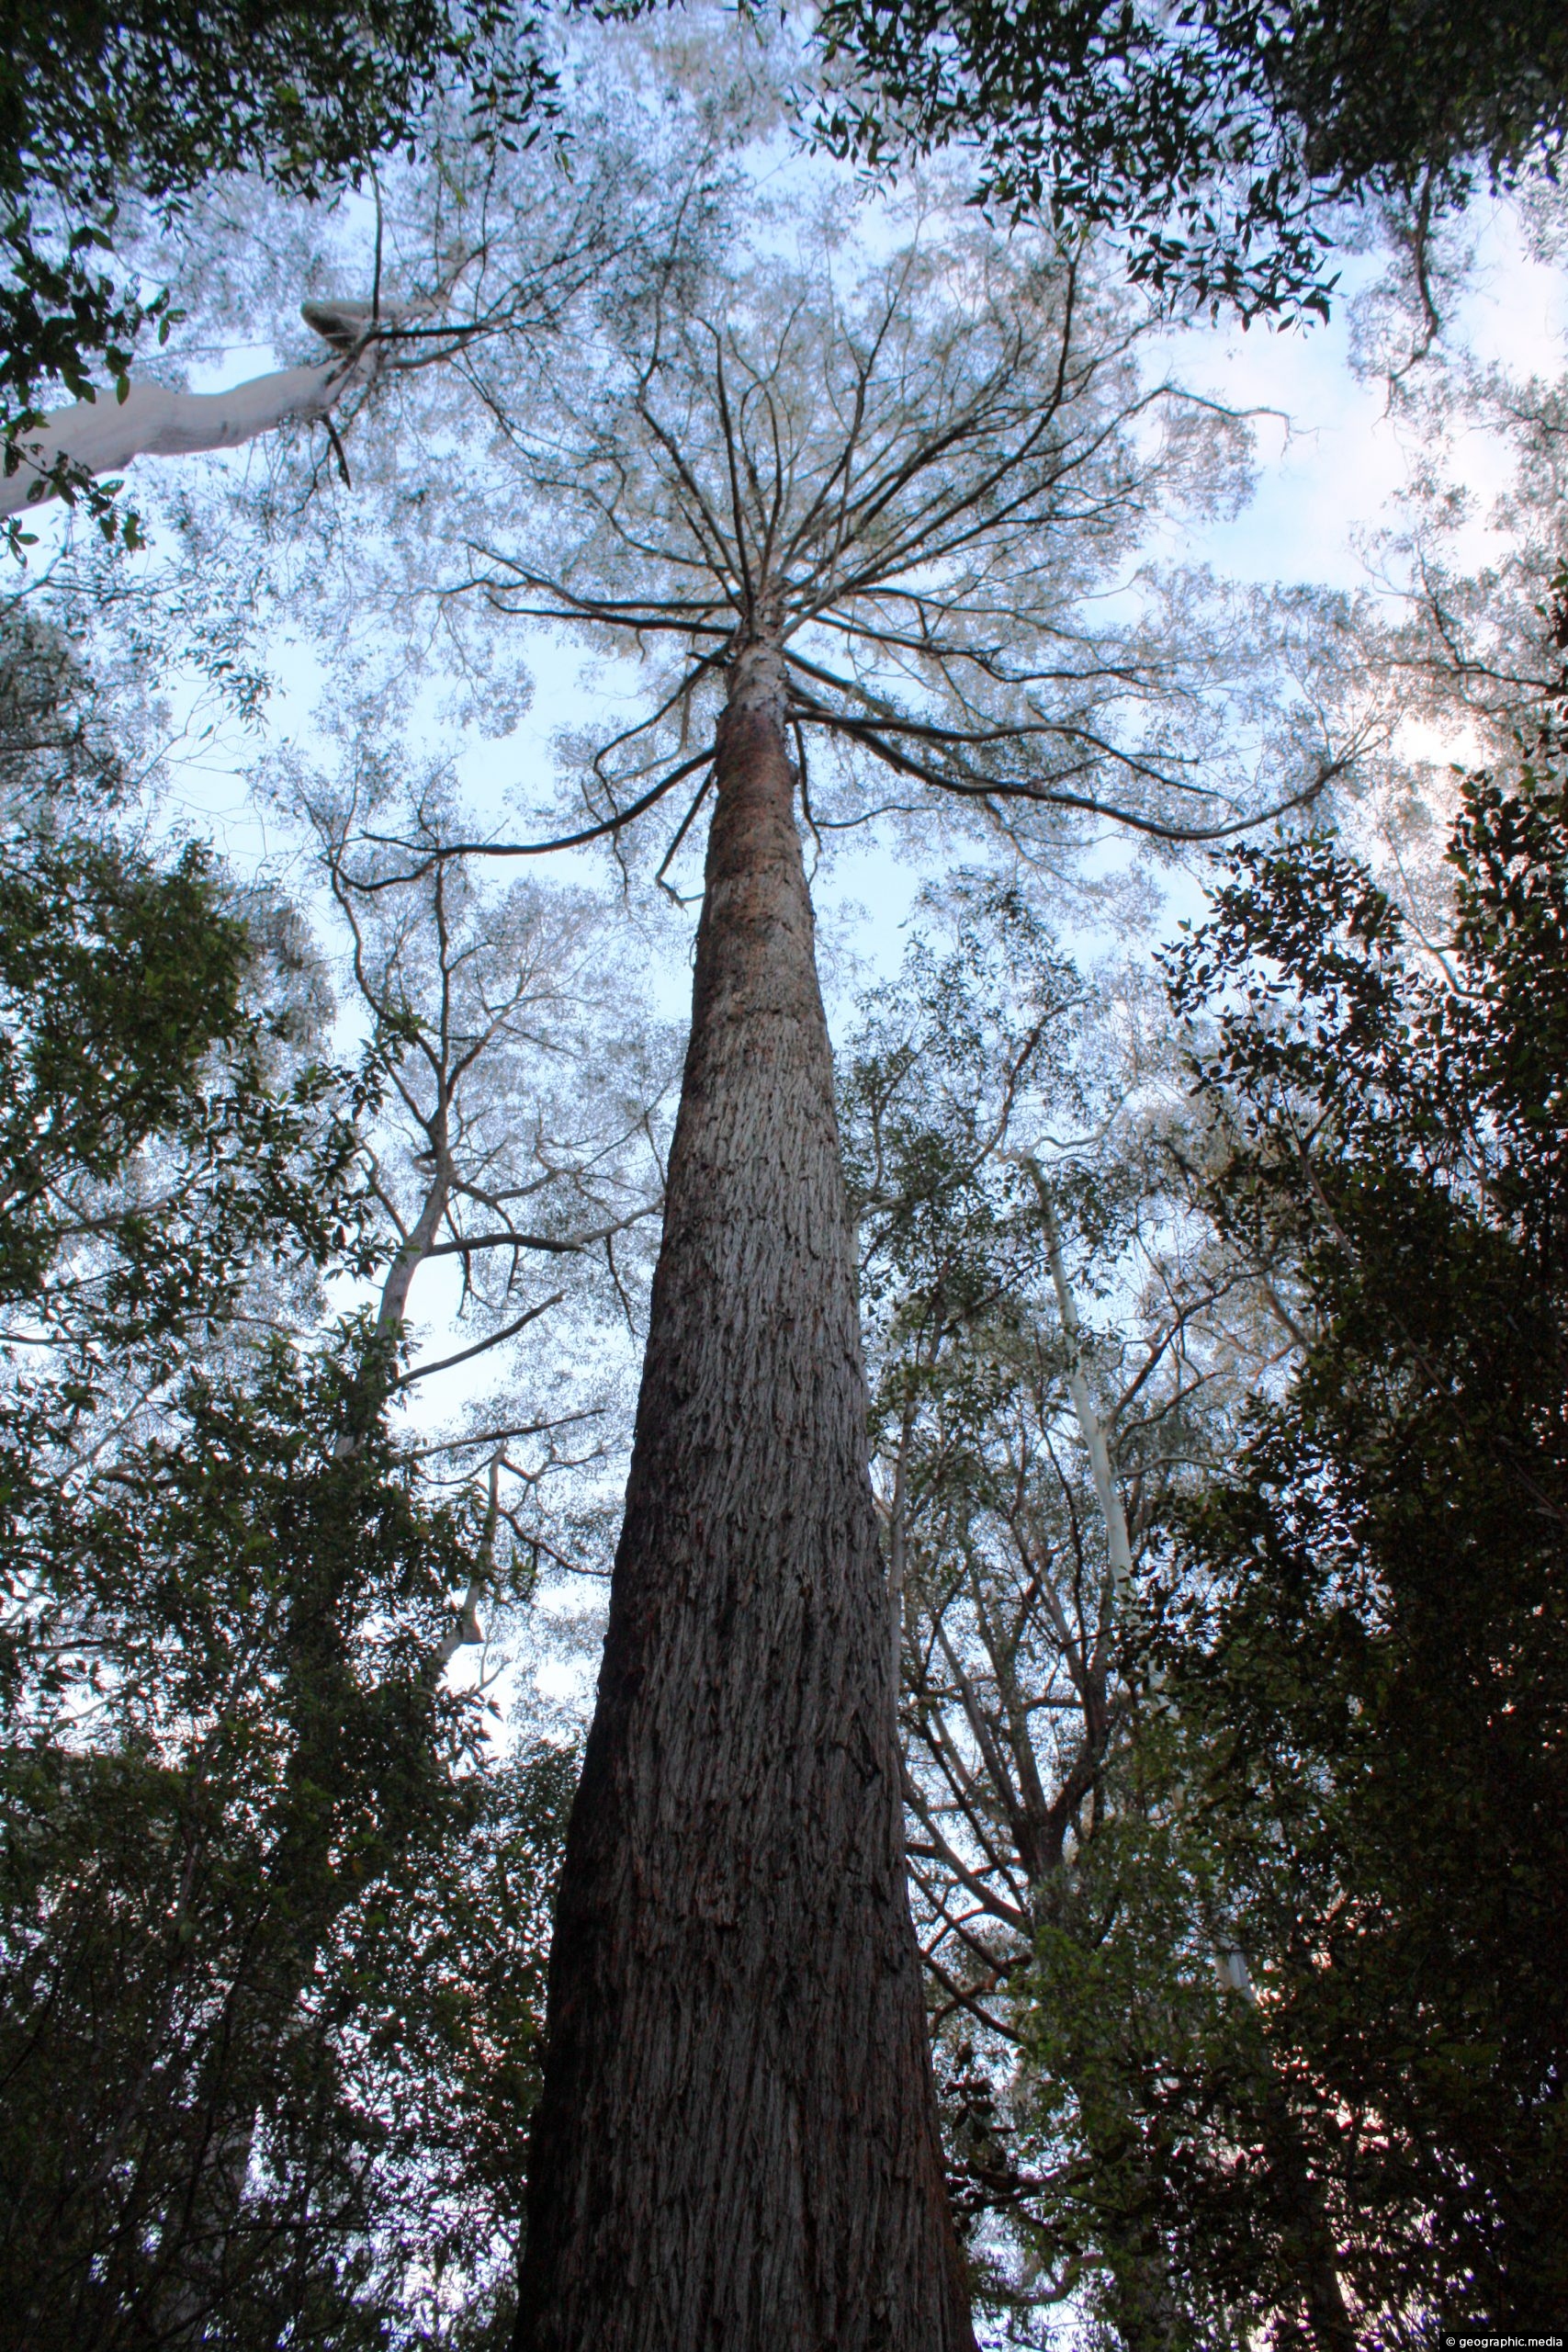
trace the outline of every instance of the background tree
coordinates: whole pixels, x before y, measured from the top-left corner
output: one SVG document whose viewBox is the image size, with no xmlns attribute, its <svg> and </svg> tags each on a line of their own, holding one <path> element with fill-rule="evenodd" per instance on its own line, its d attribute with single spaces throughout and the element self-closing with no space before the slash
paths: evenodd
<svg viewBox="0 0 1568 2352">
<path fill-rule="evenodd" d="M 1568 636 L 1564 549 L 1568 548 L 1568 477 L 1563 473 L 1568 382 L 1549 365 L 1526 372 L 1510 355 L 1484 364 L 1466 339 L 1463 305 L 1477 282 L 1476 258 L 1455 227 L 1432 240 L 1430 317 L 1396 271 L 1363 299 L 1359 324 L 1363 368 L 1382 376 L 1409 439 L 1412 463 L 1394 514 L 1368 549 L 1379 584 L 1398 598 L 1366 633 L 1366 660 L 1394 682 L 1406 710 L 1422 715 L 1467 764 L 1516 762 L 1520 739 L 1529 744 L 1562 691 Z M 1559 191 L 1542 187 L 1521 210 L 1522 243 L 1533 261 L 1555 267 L 1568 251 L 1568 218 Z M 1460 455 L 1483 434 L 1498 464 L 1488 495 Z M 1423 780 L 1424 797 L 1451 814 L 1452 783 L 1432 776 Z M 1433 827 L 1435 853 L 1446 836 L 1446 823 Z"/>
<path fill-rule="evenodd" d="M 1432 2314 L 1454 2325 L 1555 2304 L 1562 2290 L 1561 1909 L 1561 1381 L 1557 1361 L 1558 1115 L 1565 840 L 1560 746 L 1552 738 L 1511 778 L 1469 778 L 1452 840 L 1458 919 L 1440 962 L 1418 954 L 1396 912 L 1363 873 L 1325 846 L 1238 854 L 1215 910 L 1174 966 L 1178 1004 L 1213 1023 L 1198 1033 L 1200 1074 L 1227 1149 L 1209 1194 L 1224 1224 L 1288 1253 L 1307 1307 L 1301 1372 L 1278 1403 L 1257 1405 L 1242 1462 L 1187 1519 L 1181 1550 L 1199 1579 L 1169 1624 L 1171 1681 L 1193 1779 L 1245 1910 L 1247 1962 L 1267 1996 L 1259 2013 L 1348 2222 L 1343 2266 L 1372 2341 L 1414 2342 Z"/>
<path fill-rule="evenodd" d="M 451 1179 L 483 1177 L 475 1136 L 501 1120 L 575 1001 L 552 952 L 591 933 L 589 909 L 513 904 L 494 955 L 535 947 L 483 1022 L 482 909 L 403 894 L 379 969 L 400 992 L 359 1079 L 313 1057 L 323 986 L 299 921 L 265 897 L 247 907 L 203 854 L 150 852 L 133 770 L 117 757 L 115 711 L 59 629 L 11 612 L 0 707 L 8 841 L 5 916 L 5 1714 L 0 1961 L 6 1975 L 6 2340 L 131 2342 L 379 2342 L 389 2312 L 438 2337 L 474 2295 L 473 2324 L 508 2325 L 524 2125 L 531 2096 L 547 1902 L 572 1758 L 535 1738 L 498 1770 L 480 1742 L 482 1692 L 455 1696 L 441 1671 L 489 1604 L 528 1585 L 548 1519 L 537 1505 L 552 1414 L 535 1415 L 521 1506 L 502 1489 L 504 1432 L 469 1427 L 442 1444 L 409 1443 L 390 1424 L 413 1258 L 383 1219 L 404 1177 L 370 1155 L 394 1054 L 419 1046 L 430 934 L 448 914 L 431 1026 L 450 1079 Z M 632 1185 L 619 1134 L 593 1136 L 580 1172 L 568 1157 L 592 1125 L 589 1087 L 569 1136 L 536 1103 L 537 1239 L 575 1252 L 573 1182 Z M 389 1256 L 378 1323 L 323 1326 L 318 1285 L 367 1272 Z"/>
<path fill-rule="evenodd" d="M 629 155 L 601 141 L 587 170 L 571 175 L 552 152 L 532 174 L 527 235 L 509 240 L 482 216 L 484 185 L 494 176 L 495 158 L 468 153 L 473 142 L 433 103 L 423 133 L 438 151 L 437 179 L 463 183 L 479 202 L 467 242 L 446 239 L 423 283 L 394 302 L 382 286 L 384 220 L 378 188 L 373 249 L 354 256 L 368 282 L 366 299 L 343 299 L 337 292 L 299 302 L 298 280 L 290 288 L 283 322 L 244 316 L 238 328 L 254 344 L 259 326 L 270 323 L 279 344 L 299 345 L 301 319 L 310 339 L 299 364 L 265 372 L 216 393 L 193 392 L 165 379 L 183 356 L 179 334 L 158 372 L 119 373 L 113 400 L 85 386 L 80 401 L 40 416 L 29 412 L 8 425 L 0 514 L 13 518 L 58 494 L 72 500 L 85 484 L 91 508 L 112 540 L 112 491 L 93 482 L 146 455 L 172 458 L 233 448 L 261 437 L 322 426 L 326 445 L 306 477 L 313 481 L 324 461 L 350 481 L 344 438 L 367 406 L 379 412 L 391 383 L 455 363 L 477 342 L 503 337 L 515 356 L 547 345 L 570 317 L 574 302 L 649 225 L 647 175 Z M 188 288 L 231 258 L 202 248 L 213 212 L 238 209 L 260 241 L 288 220 L 298 245 L 299 214 L 269 190 L 241 182 L 190 203 L 180 231 L 128 241 L 143 268 L 174 266 Z M 243 273 L 250 300 L 259 300 L 258 272 Z M 127 547 L 139 545 L 140 525 L 126 517 Z M 32 543 L 12 524 L 13 552 Z M 504 267 L 522 250 L 527 255 L 513 277 Z"/>
<path fill-rule="evenodd" d="M 439 1433 L 426 1422 L 419 1442 L 431 1474 L 470 1480 L 478 1464 L 500 1475 L 495 1506 L 533 1564 L 558 1557 L 540 1495 L 551 1475 L 607 1459 L 622 1442 L 620 1391 L 611 1362 L 598 1380 L 547 1367 L 550 1342 L 581 1348 L 587 1331 L 638 1330 L 646 1306 L 649 1225 L 660 1209 L 673 1046 L 648 1016 L 629 926 L 593 891 L 521 879 L 502 889 L 483 886 L 470 859 L 447 857 L 438 844 L 460 820 L 448 778 L 394 779 L 361 752 L 346 784 L 293 775 L 274 787 L 308 815 L 347 942 L 346 969 L 376 1050 L 391 1055 L 378 1119 L 362 1140 L 367 1185 L 378 1211 L 389 1260 L 377 1309 L 377 1332 L 391 1340 L 406 1329 L 422 1268 L 446 1273 L 455 1349 L 403 1364 L 393 1376 L 398 1396 L 460 1368 L 470 1395 Z M 377 848 L 365 836 L 383 825 L 424 833 L 434 854 L 412 878 L 401 848 Z"/>
<path fill-rule="evenodd" d="M 91 400 L 90 368 L 101 360 L 123 394 L 136 341 L 145 324 L 169 325 L 168 296 L 147 301 L 130 271 L 106 269 L 126 199 L 149 204 L 172 221 L 203 184 L 218 175 L 255 171 L 281 188 L 313 199 L 362 181 L 380 159 L 417 137 L 423 107 L 445 83 L 461 83 L 478 138 L 511 139 L 548 112 L 552 78 L 540 51 L 537 18 L 492 6 L 458 12 L 432 0 L 373 0 L 373 5 L 285 9 L 230 5 L 106 9 L 90 4 L 8 9 L 0 100 L 0 188 L 8 281 L 0 291 L 6 475 L 13 473 L 17 433 L 37 424 L 40 396 L 60 382 L 79 400 Z"/>
<path fill-rule="evenodd" d="M 1222 1457 L 1239 1397 L 1289 1346 L 1258 1271 L 1188 1213 L 1181 1160 L 1192 1148 L 1160 1004 L 1132 975 L 1080 978 L 1019 890 L 969 880 L 930 899 L 898 981 L 874 993 L 845 1068 L 846 1120 L 875 1372 L 874 1461 L 900 1608 L 910 1851 L 955 2198 L 979 2263 L 980 2290 L 1021 2340 L 1045 2340 L 1051 2309 L 1071 2296 L 1126 2345 L 1234 2342 L 1271 2317 L 1328 2345 L 1352 2340 L 1325 2251 L 1323 2216 L 1254 2046 L 1250 2017 L 1215 1976 L 1225 1948 L 1224 1883 L 1200 1834 L 1162 1799 L 1162 1736 L 1145 1691 L 1147 1630 L 1133 1583 L 1178 1495 Z M 1241 2261 L 1217 2281 L 1170 2224 L 1177 2182 L 1211 2135 L 1233 2145 L 1239 2127 L 1263 2177 Z M 1200 2052 L 1208 2106 L 1184 2097 Z"/>
</svg>

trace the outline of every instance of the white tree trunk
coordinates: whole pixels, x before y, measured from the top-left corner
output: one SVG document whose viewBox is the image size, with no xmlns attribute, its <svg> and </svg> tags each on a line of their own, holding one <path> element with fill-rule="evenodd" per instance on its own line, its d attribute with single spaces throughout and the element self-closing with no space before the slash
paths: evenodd
<svg viewBox="0 0 1568 2352">
<path fill-rule="evenodd" d="M 108 392 L 54 413 L 19 444 L 21 461 L 17 471 L 0 478 L 0 517 L 16 514 L 55 495 L 50 472 L 62 456 L 90 476 L 116 472 L 141 456 L 179 456 L 231 448 L 288 423 L 311 421 L 327 415 L 349 390 L 368 380 L 379 359 L 380 344 L 367 334 L 369 315 L 363 304 L 307 304 L 307 322 L 334 346 L 332 357 L 321 364 L 270 372 L 213 394 L 181 392 L 153 382 L 132 383 L 124 401 Z"/>
</svg>

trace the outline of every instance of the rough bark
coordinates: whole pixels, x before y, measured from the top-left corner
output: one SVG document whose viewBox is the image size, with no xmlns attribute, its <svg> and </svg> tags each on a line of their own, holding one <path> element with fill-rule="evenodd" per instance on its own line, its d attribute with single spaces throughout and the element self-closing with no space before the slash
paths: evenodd
<svg viewBox="0 0 1568 2352">
<path fill-rule="evenodd" d="M 570 1832 L 551 1964 L 545 2086 L 534 2132 L 518 2352 L 972 2352 L 966 2291 L 944 2194 L 919 1966 L 907 1903 L 887 1598 L 866 1462 L 866 1401 L 826 1032 L 782 720 L 783 661 L 764 640 L 738 655 L 720 741 L 693 1015 L 627 1498 L 595 1714 Z"/>
</svg>

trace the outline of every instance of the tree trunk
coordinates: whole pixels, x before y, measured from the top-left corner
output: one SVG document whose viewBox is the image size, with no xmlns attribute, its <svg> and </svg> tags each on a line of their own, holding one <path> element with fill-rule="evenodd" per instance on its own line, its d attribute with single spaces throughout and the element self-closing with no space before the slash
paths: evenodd
<svg viewBox="0 0 1568 2352">
<path fill-rule="evenodd" d="M 783 727 L 783 659 L 764 637 L 737 654 L 720 738 L 691 1032 L 597 1708 L 570 1825 L 550 1969 L 545 2086 L 534 2133 L 517 2352 L 972 2352 L 967 2291 L 945 2199 L 917 1950 L 908 1918 L 887 1607 L 866 1457 L 866 1401 L 826 1032 Z"/>
<path fill-rule="evenodd" d="M 244 2089 L 224 2089 L 182 2212 L 165 2225 L 165 2238 L 178 2245 L 178 2272 L 163 2316 L 171 2341 L 196 2340 L 202 2320 L 222 2310 L 226 2287 L 234 2276 L 231 2247 L 268 2091 L 282 2074 L 284 2048 L 316 1959 L 350 1890 L 332 1867 L 330 1821 L 315 1817 L 295 1835 L 276 1870 L 300 1919 L 292 1954 L 266 1981 L 233 1986 L 224 2039 L 229 2050 L 254 2051 L 259 2062 L 239 2072 Z M 453 1170 L 444 1112 L 435 1130 L 435 1168 L 418 1216 L 392 1260 L 383 1283 L 372 1340 L 378 1350 L 393 1345 L 406 1317 L 412 1281 L 426 1261 L 450 1196 Z M 480 1555 L 453 1624 L 428 1659 L 427 1679 L 434 1694 L 458 1647 L 483 1641 L 477 1611 L 493 1565 L 500 1463 L 492 1461 Z M 334 1679 L 352 1672 L 350 1658 L 336 1630 L 331 1591 L 316 1597 L 315 1681 Z M 319 1708 L 319 1739 L 299 1777 L 329 1790 L 341 1780 L 334 1707 Z M 383 1376 L 385 1365 L 375 1353 L 360 1377 L 358 1406 L 374 1409 L 371 1386 Z M 335 1461 L 352 1460 L 363 1444 L 363 1428 L 342 1430 L 333 1448 Z M 297 1892 L 300 1885 L 316 1890 L 313 1899 L 301 1905 Z"/>
</svg>

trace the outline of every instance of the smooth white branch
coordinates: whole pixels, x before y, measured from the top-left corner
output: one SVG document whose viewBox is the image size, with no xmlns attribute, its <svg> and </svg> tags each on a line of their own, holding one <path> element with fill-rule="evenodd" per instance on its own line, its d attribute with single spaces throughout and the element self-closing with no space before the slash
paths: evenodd
<svg viewBox="0 0 1568 2352">
<path fill-rule="evenodd" d="M 333 356 L 321 364 L 272 371 L 215 393 L 188 393 L 152 382 L 133 382 L 123 401 L 107 392 L 51 413 L 38 431 L 20 440 L 18 468 L 0 480 L 0 517 L 23 512 L 58 493 L 55 470 L 62 457 L 78 474 L 99 476 L 118 471 L 141 456 L 183 456 L 233 447 L 289 423 L 310 423 L 328 415 L 350 390 L 368 383 L 378 367 L 383 346 L 367 305 L 351 302 L 310 303 L 301 309 L 306 321 L 332 347 Z"/>
</svg>

